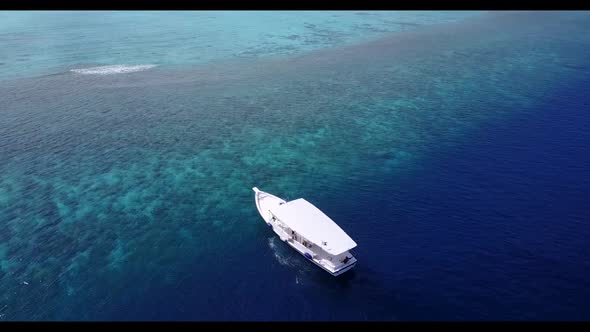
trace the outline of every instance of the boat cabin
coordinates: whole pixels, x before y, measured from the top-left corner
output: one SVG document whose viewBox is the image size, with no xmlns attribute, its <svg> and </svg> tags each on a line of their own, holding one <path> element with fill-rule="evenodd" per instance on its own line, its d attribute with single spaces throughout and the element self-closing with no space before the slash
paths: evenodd
<svg viewBox="0 0 590 332">
<path fill-rule="evenodd" d="M 280 229 L 278 233 L 283 241 L 287 241 L 296 249 L 309 259 L 317 260 L 320 263 L 331 270 L 336 270 L 340 267 L 347 264 L 356 259 L 348 252 L 357 245 L 336 223 L 315 206 L 304 199 L 300 198 L 292 201 L 283 203 L 269 211 L 271 220 Z"/>
</svg>

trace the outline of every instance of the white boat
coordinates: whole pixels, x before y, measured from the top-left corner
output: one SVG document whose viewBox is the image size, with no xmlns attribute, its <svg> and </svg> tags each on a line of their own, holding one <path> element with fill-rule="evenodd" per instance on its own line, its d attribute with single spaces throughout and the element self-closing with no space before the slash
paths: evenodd
<svg viewBox="0 0 590 332">
<path fill-rule="evenodd" d="M 285 242 L 305 257 L 332 275 L 337 276 L 353 268 L 358 261 L 349 251 L 358 245 L 331 219 L 315 206 L 302 198 L 296 199 L 288 202 L 271 194 L 261 191 L 256 187 L 254 187 L 256 207 L 267 225 Z"/>
</svg>

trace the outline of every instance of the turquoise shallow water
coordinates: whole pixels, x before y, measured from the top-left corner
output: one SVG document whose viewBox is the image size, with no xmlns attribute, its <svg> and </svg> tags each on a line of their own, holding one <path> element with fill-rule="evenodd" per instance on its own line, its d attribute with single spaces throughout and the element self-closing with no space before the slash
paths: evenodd
<svg viewBox="0 0 590 332">
<path fill-rule="evenodd" d="M 38 12 L 34 11 L 12 12 L 0 12 L 0 47 L 3 51 L 0 55 L 0 77 L 35 76 L 73 68 L 84 68 L 94 65 L 160 65 L 165 67 L 207 63 L 223 60 L 286 56 L 322 48 L 375 38 L 388 33 L 407 31 L 423 25 L 454 21 L 479 14 L 479 12 L 414 12 L 368 11 L 363 12 L 337 11 L 161 11 Z"/>
<path fill-rule="evenodd" d="M 191 44 L 170 62 L 145 50 L 182 50 L 192 13 L 178 13 L 128 34 L 158 32 L 161 23 L 180 33 L 172 46 L 157 45 L 159 34 L 153 34 L 113 59 L 102 58 L 100 43 L 71 44 L 87 31 L 90 20 L 73 29 L 78 16 L 53 33 L 69 40 L 62 53 L 45 53 L 48 62 L 31 60 L 31 71 L 17 71 L 11 61 L 0 84 L 0 220 L 4 224 L 0 236 L 0 318 L 6 320 L 75 319 L 481 319 L 515 317 L 542 318 L 544 304 L 520 295 L 561 288 L 562 283 L 517 269 L 510 277 L 523 291 L 506 290 L 505 275 L 487 284 L 478 266 L 500 268 L 506 248 L 518 248 L 523 239 L 515 236 L 510 225 L 520 219 L 491 205 L 479 206 L 478 224 L 451 218 L 461 212 L 441 209 L 445 192 L 424 202 L 416 192 L 404 195 L 419 179 L 436 171 L 437 157 L 471 142 L 479 131 L 502 127 L 513 118 L 535 118 L 547 105 L 567 104 L 559 99 L 587 75 L 589 39 L 584 34 L 590 26 L 588 13 L 488 13 L 448 23 L 448 17 L 437 24 L 410 25 L 410 31 L 365 33 L 352 25 L 353 39 L 319 42 L 289 55 L 266 49 L 258 59 L 236 57 L 234 51 L 261 41 L 254 37 L 215 38 L 206 33 L 218 50 L 234 45 L 213 61 L 194 62 L 183 55 L 212 54 L 196 51 L 201 44 Z M 252 186 L 291 199 L 304 196 L 330 214 L 358 243 L 359 270 L 338 282 L 298 258 L 271 235 L 255 211 Z M 421 20 L 412 13 L 380 13 L 376 16 L 332 12 L 324 15 L 346 15 L 384 29 L 398 29 L 381 20 L 395 15 Z M 554 317 L 583 317 L 587 312 L 578 300 L 554 299 Z M 469 201 L 464 188 L 485 188 L 491 178 L 509 177 L 506 172 L 494 174 L 494 164 L 507 161 L 491 160 L 488 180 L 457 182 L 457 201 Z M 110 30 L 125 29 L 156 14 L 84 13 L 95 19 L 121 14 Z M 481 253 L 473 239 L 489 231 L 503 246 L 487 248 L 470 264 L 461 260 L 465 253 Z M 111 67 L 99 72 L 71 72 L 83 64 L 86 69 L 99 65 L 159 65 L 123 74 Z M 589 247 L 559 238 L 555 247 L 585 253 Z M 578 290 L 589 281 L 578 271 L 569 271 Z M 455 239 L 466 246 L 445 252 L 444 239 Z M 433 258 L 441 251 L 454 257 L 437 266 Z M 303 27 L 296 35 L 317 34 L 316 28 Z M 588 193 L 575 186 L 572 202 Z M 316 27 L 329 19 L 312 12 Z M 109 43 L 114 40 L 94 31 L 90 35 Z M 423 245 L 432 255 L 412 256 Z M 583 216 L 572 212 L 571 223 L 579 223 Z M 22 17 L 4 24 L 14 30 Z M 425 218 L 429 210 L 436 211 L 440 219 Z M 589 229 L 580 226 L 576 231 L 583 238 Z M 248 26 L 249 19 L 230 19 Z M 441 242 L 426 230 L 436 230 Z M 535 246 L 526 248 L 542 256 Z"/>
</svg>

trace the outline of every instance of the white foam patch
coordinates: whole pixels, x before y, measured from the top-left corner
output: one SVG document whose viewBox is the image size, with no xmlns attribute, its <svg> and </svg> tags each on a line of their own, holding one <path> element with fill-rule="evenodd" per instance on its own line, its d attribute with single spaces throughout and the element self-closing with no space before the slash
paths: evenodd
<svg viewBox="0 0 590 332">
<path fill-rule="evenodd" d="M 295 266 L 289 258 L 284 256 L 279 253 L 275 243 L 275 237 L 273 237 L 268 239 L 269 245 L 269 246 L 273 252 L 275 257 L 280 264 L 286 266 Z"/>
<path fill-rule="evenodd" d="M 107 75 L 127 73 L 137 72 L 147 70 L 156 67 L 156 65 L 149 64 L 145 65 L 111 65 L 92 67 L 76 69 L 71 69 L 70 71 L 80 74 L 89 75 Z"/>
<path fill-rule="evenodd" d="M 307 265 L 308 261 L 304 263 L 306 264 L 302 266 L 296 258 L 296 253 L 286 252 L 288 253 L 281 253 L 275 242 L 277 237 L 268 238 L 268 244 L 274 255 L 279 264 L 293 268 L 297 269 L 296 281 L 295 279 L 296 284 L 302 285 L 303 282 L 302 278 L 304 274 L 314 268 L 312 264 Z"/>
</svg>

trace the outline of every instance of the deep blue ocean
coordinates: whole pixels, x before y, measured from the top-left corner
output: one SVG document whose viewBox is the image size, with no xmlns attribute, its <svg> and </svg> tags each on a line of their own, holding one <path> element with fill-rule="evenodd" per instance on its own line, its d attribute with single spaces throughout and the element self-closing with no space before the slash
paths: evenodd
<svg viewBox="0 0 590 332">
<path fill-rule="evenodd" d="M 403 12 L 310 12 L 296 16 L 274 12 L 238 14 L 213 12 L 151 13 L 5 13 L 0 37 L 0 320 L 589 320 L 590 309 L 590 12 Z M 328 214 L 359 244 L 353 252 L 359 262 L 354 270 L 335 279 L 281 242 L 265 225 L 254 206 L 253 186 L 289 200 L 304 197 Z"/>
</svg>

